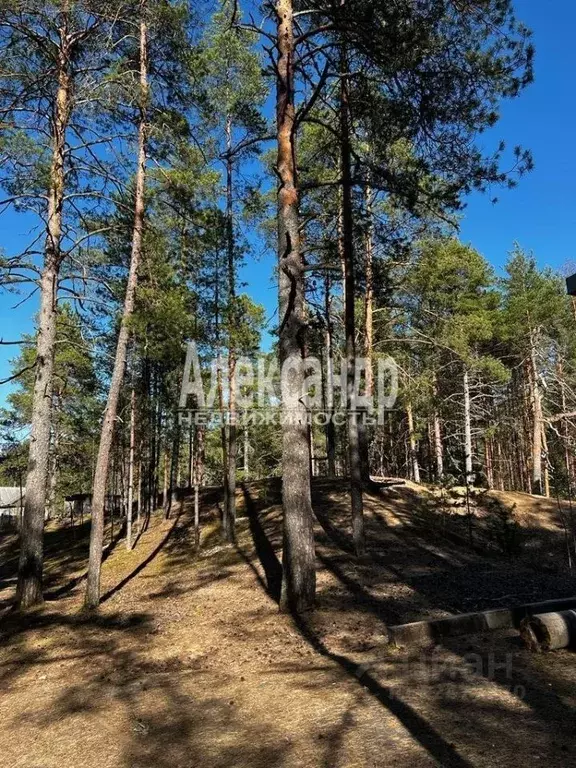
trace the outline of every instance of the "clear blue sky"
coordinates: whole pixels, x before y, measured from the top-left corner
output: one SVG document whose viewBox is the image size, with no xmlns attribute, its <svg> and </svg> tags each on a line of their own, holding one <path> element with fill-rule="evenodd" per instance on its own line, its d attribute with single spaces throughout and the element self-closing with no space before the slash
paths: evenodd
<svg viewBox="0 0 576 768">
<path fill-rule="evenodd" d="M 519 144 L 532 149 L 535 161 L 535 170 L 520 181 L 519 187 L 511 191 L 497 190 L 491 195 L 470 197 L 461 228 L 461 237 L 475 245 L 497 268 L 501 268 L 514 241 L 534 251 L 540 264 L 560 269 L 569 261 L 576 261 L 576 197 L 573 187 L 576 176 L 576 154 L 574 150 L 574 125 L 576 121 L 576 89 L 574 78 L 576 71 L 576 45 L 573 38 L 576 27 L 576 3 L 572 0 L 515 0 L 519 17 L 533 29 L 536 48 L 536 81 L 517 100 L 504 104 L 501 121 L 491 135 L 484 137 L 485 144 L 494 146 L 501 137 L 512 147 Z M 247 283 L 246 291 L 266 307 L 268 318 L 274 314 L 277 293 L 272 282 L 273 259 L 270 255 L 260 260 L 247 263 L 241 278 Z M 11 309 L 18 299 L 12 295 L 0 293 L 0 338 L 12 339 L 32 330 L 32 320 L 37 306 L 34 299 L 17 309 Z M 13 253 L 25 242 L 32 222 L 26 217 L 5 214 L 0 219 L 0 247 L 7 253 Z M 8 361 L 14 354 L 14 348 L 0 346 L 0 380 L 8 374 Z M 0 386 L 0 406 L 9 388 Z M 493 205 L 489 199 L 498 195 L 499 202 Z"/>
</svg>

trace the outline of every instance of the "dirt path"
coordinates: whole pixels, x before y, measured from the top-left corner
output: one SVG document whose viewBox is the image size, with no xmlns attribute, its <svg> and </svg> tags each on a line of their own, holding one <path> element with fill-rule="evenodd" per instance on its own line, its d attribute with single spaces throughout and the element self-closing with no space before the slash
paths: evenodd
<svg viewBox="0 0 576 768">
<path fill-rule="evenodd" d="M 117 545 L 103 567 L 104 587 L 107 597 L 97 620 L 79 615 L 80 587 L 50 603 L 24 627 L 7 619 L 0 627 L 0 764 L 8 768 L 144 768 L 373 767 L 423 768 L 427 766 L 522 766 L 529 761 L 555 766 L 575 765 L 570 735 L 574 728 L 574 663 L 570 654 L 558 655 L 554 667 L 526 656 L 507 639 L 414 654 L 388 651 L 380 608 L 384 597 L 399 610 L 414 590 L 381 564 L 382 580 L 377 582 L 368 565 L 358 564 L 335 547 L 318 526 L 320 610 L 314 618 L 297 624 L 279 613 L 273 596 L 278 584 L 279 515 L 275 507 L 241 520 L 237 548 L 221 545 L 214 523 L 204 525 L 202 553 L 195 557 L 188 506 L 175 522 L 156 518 L 132 554 Z M 81 574 L 80 560 L 65 566 L 68 581 Z M 426 558 L 447 557 L 431 543 L 424 542 Z M 490 659 L 501 665 L 495 680 L 488 680 Z M 483 675 L 471 673 L 470 654 L 475 653 Z M 418 595 L 422 608 L 429 603 Z"/>
<path fill-rule="evenodd" d="M 104 566 L 104 588 L 110 591 L 121 581 L 124 585 L 106 600 L 97 621 L 78 616 L 78 595 L 49 603 L 43 613 L 32 618 L 25 629 L 5 621 L 2 630 L 0 741 L 1 764 L 7 768 L 138 767 L 233 766 L 299 766 L 434 765 L 405 729 L 335 662 L 317 653 L 288 618 L 279 615 L 274 601 L 261 589 L 256 574 L 236 550 L 220 546 L 213 531 L 205 530 L 202 556 L 194 559 L 187 513 L 170 533 L 171 523 L 156 522 L 133 554 L 117 549 Z M 126 575 L 148 560 L 148 564 L 127 582 Z M 240 537 L 248 545 L 249 534 Z"/>
</svg>

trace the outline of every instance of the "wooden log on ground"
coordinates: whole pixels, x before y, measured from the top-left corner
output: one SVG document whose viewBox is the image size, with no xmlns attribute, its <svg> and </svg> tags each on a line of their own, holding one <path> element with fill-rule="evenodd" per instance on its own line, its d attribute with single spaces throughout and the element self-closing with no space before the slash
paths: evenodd
<svg viewBox="0 0 576 768">
<path fill-rule="evenodd" d="M 529 650 L 538 653 L 547 652 L 576 646 L 576 610 L 566 610 L 530 616 L 522 620 L 520 628 L 521 637 Z"/>
<path fill-rule="evenodd" d="M 576 597 L 518 606 L 511 608 L 496 609 L 416 622 L 407 624 L 391 626 L 388 628 L 389 642 L 397 646 L 414 645 L 427 645 L 439 642 L 445 638 L 474 634 L 499 630 L 519 628 L 525 618 L 541 614 L 561 611 L 576 610 Z"/>
</svg>

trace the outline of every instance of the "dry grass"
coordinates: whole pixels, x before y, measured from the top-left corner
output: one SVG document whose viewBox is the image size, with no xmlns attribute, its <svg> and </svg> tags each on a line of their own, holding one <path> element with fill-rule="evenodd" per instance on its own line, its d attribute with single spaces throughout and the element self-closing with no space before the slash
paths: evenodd
<svg viewBox="0 0 576 768">
<path fill-rule="evenodd" d="M 132 553 L 118 540 L 103 565 L 103 587 L 106 597 L 97 618 L 80 614 L 86 531 L 73 542 L 60 531 L 50 533 L 48 566 L 50 599 L 44 610 L 24 620 L 6 616 L 0 626 L 0 763 L 3 768 L 123 768 L 333 767 L 520 766 L 531 760 L 555 766 L 576 765 L 572 750 L 575 696 L 573 657 L 566 652 L 550 659 L 530 657 L 508 635 L 484 638 L 416 653 L 388 650 L 385 623 L 460 610 L 472 603 L 490 604 L 505 591 L 549 589 L 526 565 L 478 552 L 443 537 L 441 523 L 433 521 L 422 490 L 408 486 L 367 496 L 367 522 L 371 556 L 360 562 L 350 555 L 346 489 L 318 482 L 314 506 L 323 525 L 317 524 L 319 611 L 298 621 L 280 614 L 272 596 L 278 587 L 281 522 L 276 488 L 269 484 L 251 485 L 242 499 L 247 516 L 240 520 L 237 548 L 220 542 L 213 498 L 204 499 L 202 549 L 195 554 L 188 503 L 174 521 L 156 516 Z M 11 598 L 13 583 L 9 563 L 2 572 L 5 603 Z M 505 665 L 490 676 L 490 658 Z M 10 546 L 1 551 L 9 560 Z"/>
</svg>

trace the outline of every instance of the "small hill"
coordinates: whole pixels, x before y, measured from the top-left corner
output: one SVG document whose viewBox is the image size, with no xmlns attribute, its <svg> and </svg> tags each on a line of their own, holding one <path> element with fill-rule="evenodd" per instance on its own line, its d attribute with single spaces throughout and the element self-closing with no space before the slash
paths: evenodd
<svg viewBox="0 0 576 768">
<path fill-rule="evenodd" d="M 408 483 L 365 494 L 369 555 L 360 561 L 351 554 L 346 481 L 316 480 L 313 491 L 318 562 L 318 610 L 314 615 L 297 618 L 279 614 L 276 601 L 281 573 L 281 512 L 278 482 L 251 483 L 239 491 L 238 545 L 223 545 L 218 530 L 218 496 L 213 490 L 203 495 L 201 551 L 195 551 L 191 502 L 185 499 L 168 521 L 156 512 L 132 553 L 126 551 L 118 528 L 106 531 L 109 545 L 103 569 L 104 602 L 97 618 L 80 613 L 88 528 L 51 525 L 47 535 L 47 601 L 45 609 L 23 620 L 6 614 L 0 624 L 1 764 L 11 768 L 120 768 L 259 768 L 374 767 L 427 768 L 433 765 L 486 768 L 520 766 L 533 759 L 557 766 L 576 765 L 572 752 L 576 673 L 571 653 L 558 653 L 552 659 L 528 655 L 510 634 L 467 638 L 423 651 L 390 649 L 386 635 L 386 624 L 453 612 L 571 594 L 573 579 L 560 556 L 555 571 L 533 568 L 530 556 L 504 554 L 482 522 L 493 513 L 480 505 L 474 511 L 472 547 L 461 531 L 462 509 L 446 511 L 430 490 Z M 552 536 L 561 549 L 563 532 L 548 525 L 554 504 L 537 500 L 532 512 L 529 497 L 525 499 L 529 536 Z M 4 539 L 1 599 L 6 607 L 14 588 L 14 539 Z M 509 494 L 499 500 L 507 506 L 517 496 Z"/>
</svg>

